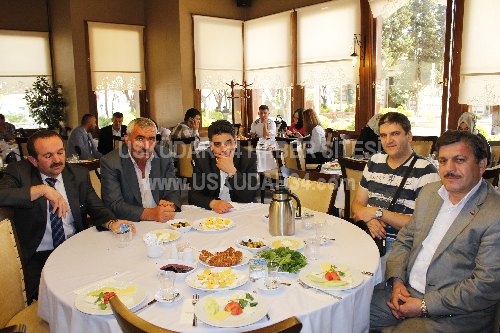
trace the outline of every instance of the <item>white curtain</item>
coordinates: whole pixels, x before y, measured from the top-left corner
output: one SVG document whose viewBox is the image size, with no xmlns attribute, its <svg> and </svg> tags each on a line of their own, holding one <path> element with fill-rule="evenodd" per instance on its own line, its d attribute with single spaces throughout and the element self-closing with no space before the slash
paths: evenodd
<svg viewBox="0 0 500 333">
<path fill-rule="evenodd" d="M 103 23 L 93 22 L 88 22 L 89 46 L 92 87 L 93 91 L 106 90 L 146 90 L 144 64 L 143 35 L 144 26 Z"/>
<path fill-rule="evenodd" d="M 237 83 L 242 83 L 243 75 L 243 56 L 242 21 L 194 15 L 193 17 L 194 27 L 195 72 L 197 89 L 229 89 L 228 84 L 233 80 Z"/>
<path fill-rule="evenodd" d="M 268 16 L 244 22 L 244 37 L 245 69 L 245 76 L 247 83 L 253 83 L 250 88 L 256 89 L 269 88 L 282 88 L 291 86 L 291 50 L 290 11 Z"/>
<path fill-rule="evenodd" d="M 462 37 L 461 70 L 459 99 L 459 103 L 473 105 L 500 105 L 500 36 L 498 32 L 498 20 L 500 16 L 500 0 L 465 0 L 464 17 L 464 28 Z"/>
<path fill-rule="evenodd" d="M 36 32 L 5 30 L 0 30 L 0 94 L 24 93 L 26 89 L 31 88 L 37 76 L 43 76 L 47 77 L 50 83 L 52 73 L 48 32 Z"/>
<path fill-rule="evenodd" d="M 407 4 L 411 0 L 369 0 L 370 7 L 373 15 L 375 18 L 380 17 L 387 18 L 403 6 Z"/>
<path fill-rule="evenodd" d="M 310 87 L 317 85 L 335 85 L 356 84 L 358 76 L 358 68 L 352 66 L 351 54 L 353 49 L 353 36 L 360 33 L 360 7 L 359 0 L 337 0 L 297 9 L 298 69 L 298 83 Z M 362 53 L 357 49 L 358 54 Z"/>
</svg>

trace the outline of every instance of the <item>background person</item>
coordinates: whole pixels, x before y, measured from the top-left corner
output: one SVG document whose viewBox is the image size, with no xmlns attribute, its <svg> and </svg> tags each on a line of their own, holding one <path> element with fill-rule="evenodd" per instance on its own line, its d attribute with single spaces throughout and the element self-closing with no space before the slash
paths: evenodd
<svg viewBox="0 0 500 333">
<path fill-rule="evenodd" d="M 95 116 L 91 114 L 85 114 L 82 118 L 80 126 L 72 130 L 67 142 L 66 151 L 66 155 L 70 156 L 77 154 L 81 160 L 93 159 L 99 159 L 102 155 L 97 149 L 93 140 L 92 133 L 95 129 L 97 125 Z"/>
<path fill-rule="evenodd" d="M 305 131 L 303 123 L 303 113 L 304 109 L 303 108 L 299 108 L 293 113 L 292 122 L 292 123 L 286 133 L 289 136 L 294 137 L 299 135 L 295 134 L 298 133 L 302 136 L 306 135 L 305 134 Z"/>
<path fill-rule="evenodd" d="M 5 116 L 2 114 L 0 114 L 0 140 L 10 141 L 15 139 L 15 126 L 12 124 L 5 121 Z"/>
<path fill-rule="evenodd" d="M 473 113 L 469 112 L 463 112 L 458 121 L 458 125 L 457 130 L 463 131 L 467 131 L 473 134 L 478 136 L 481 140 L 487 147 L 487 155 L 488 167 L 491 166 L 492 160 L 492 155 L 491 148 L 488 142 L 484 136 L 478 131 L 477 126 L 477 117 Z"/>
<path fill-rule="evenodd" d="M 360 158 L 371 156 L 376 153 L 383 151 L 380 141 L 379 134 L 379 121 L 383 114 L 378 113 L 370 119 L 365 127 L 361 129 L 360 134 L 356 142 L 355 149 L 354 147 L 353 157 Z"/>
<path fill-rule="evenodd" d="M 184 121 L 178 124 L 173 130 L 170 135 L 171 140 L 179 139 L 183 139 L 194 138 L 194 147 L 196 148 L 200 140 L 198 129 L 199 129 L 201 121 L 201 115 L 200 111 L 194 108 L 191 108 L 186 111 L 184 118 Z"/>
<path fill-rule="evenodd" d="M 276 136 L 276 123 L 269 118 L 269 107 L 266 105 L 260 105 L 258 113 L 259 118 L 252 123 L 250 131 L 250 136 L 267 139 L 274 139 Z"/>
<path fill-rule="evenodd" d="M 126 133 L 127 126 L 122 125 L 123 121 L 123 114 L 120 112 L 114 112 L 112 118 L 112 124 L 101 128 L 99 134 L 98 151 L 104 155 L 110 152 L 114 149 L 114 141 L 116 140 L 123 141 Z"/>
<path fill-rule="evenodd" d="M 320 164 L 325 163 L 329 159 L 327 155 L 326 146 L 326 141 L 325 132 L 323 128 L 320 123 L 319 119 L 313 109 L 308 109 L 303 112 L 304 129 L 305 133 L 309 138 L 306 145 L 306 154 L 305 158 L 306 160 L 306 164 Z M 298 134 L 299 138 L 302 135 Z"/>
</svg>

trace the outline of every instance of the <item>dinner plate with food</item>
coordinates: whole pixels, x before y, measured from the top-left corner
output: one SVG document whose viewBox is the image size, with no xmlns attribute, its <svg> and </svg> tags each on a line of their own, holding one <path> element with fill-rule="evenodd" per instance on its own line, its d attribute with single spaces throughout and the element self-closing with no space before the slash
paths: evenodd
<svg viewBox="0 0 500 333">
<path fill-rule="evenodd" d="M 239 238 L 236 240 L 236 245 L 252 253 L 256 253 L 266 248 L 267 248 L 266 242 L 263 238 L 257 237 L 248 236 L 244 236 Z"/>
<path fill-rule="evenodd" d="M 146 297 L 145 289 L 132 282 L 113 280 L 101 285 L 95 286 L 78 294 L 75 300 L 75 307 L 80 311 L 87 314 L 100 315 L 109 315 L 113 313 L 109 302 L 109 298 L 114 295 L 118 295 L 121 301 L 130 309 L 131 309 L 140 304 Z"/>
<path fill-rule="evenodd" d="M 201 250 L 199 256 L 199 261 L 204 265 L 210 267 L 236 267 L 244 265 L 248 263 L 250 258 L 253 257 L 251 253 L 243 249 L 238 250 L 232 247 L 225 248 L 221 247 L 207 250 Z"/>
<path fill-rule="evenodd" d="M 157 230 L 154 230 L 146 233 L 143 237 L 144 241 L 150 237 L 149 235 L 155 235 L 159 242 L 164 243 L 172 242 L 172 241 L 176 240 L 182 236 L 182 235 L 179 231 L 175 230 L 165 229 L 161 229 Z"/>
<path fill-rule="evenodd" d="M 172 219 L 174 220 L 167 221 L 167 223 L 172 229 L 177 230 L 184 233 L 189 231 L 192 227 L 192 222 L 188 220 L 184 219 Z"/>
<path fill-rule="evenodd" d="M 248 276 L 245 272 L 230 268 L 206 268 L 186 277 L 185 282 L 187 285 L 195 289 L 206 291 L 223 290 L 227 290 L 236 288 L 244 284 L 248 281 Z"/>
<path fill-rule="evenodd" d="M 193 222 L 193 228 L 199 231 L 208 232 L 219 232 L 227 230 L 235 226 L 235 222 L 233 220 L 221 217 L 213 216 L 215 217 L 210 217 L 197 220 L 197 221 Z"/>
<path fill-rule="evenodd" d="M 337 171 L 341 169 L 341 167 L 339 163 L 337 162 L 326 162 L 328 163 L 324 163 L 322 166 L 323 169 Z"/>
<path fill-rule="evenodd" d="M 227 328 L 233 328 L 246 326 L 254 323 L 262 319 L 269 312 L 269 304 L 264 297 L 242 290 L 236 290 L 234 291 L 223 291 L 214 293 L 201 298 L 194 307 L 194 312 L 199 320 L 211 326 Z"/>
<path fill-rule="evenodd" d="M 314 263 L 307 266 L 299 272 L 299 279 L 309 286 L 318 289 L 327 291 L 330 290 L 344 290 L 351 289 L 360 285 L 363 281 L 363 276 L 361 271 L 347 265 L 340 264 L 336 264 L 329 262 L 323 262 L 319 263 Z"/>
<path fill-rule="evenodd" d="M 275 249 L 281 247 L 287 247 L 292 250 L 297 250 L 302 249 L 305 245 L 304 241 L 301 239 L 297 237 L 293 236 L 275 236 L 270 239 L 267 244 L 271 249 Z"/>
</svg>

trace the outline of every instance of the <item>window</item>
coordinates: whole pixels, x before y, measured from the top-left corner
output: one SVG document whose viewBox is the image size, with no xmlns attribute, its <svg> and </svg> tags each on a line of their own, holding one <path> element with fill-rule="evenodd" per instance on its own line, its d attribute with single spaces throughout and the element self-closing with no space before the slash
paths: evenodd
<svg viewBox="0 0 500 333">
<path fill-rule="evenodd" d="M 259 106 L 263 104 L 269 106 L 270 116 L 274 121 L 279 115 L 290 127 L 291 123 L 291 88 L 281 88 L 277 89 L 267 88 L 262 89 L 252 89 L 252 103 L 253 107 L 252 114 L 252 119 L 257 119 Z"/>
<path fill-rule="evenodd" d="M 381 12 L 376 12 L 377 7 L 372 7 L 373 15 L 378 15 L 377 54 L 377 72 L 375 112 L 399 111 L 408 116 L 412 124 L 412 134 L 417 135 L 440 135 L 442 104 L 444 57 L 445 36 L 446 4 L 439 0 L 411 0 L 409 1 L 399 1 L 400 6 L 386 4 L 389 11 Z"/>
<path fill-rule="evenodd" d="M 201 89 L 201 103 L 202 123 L 202 127 L 208 127 L 212 122 L 223 119 L 232 122 L 231 90 L 217 89 Z M 241 123 L 241 113 L 240 111 L 235 113 L 237 116 L 234 123 Z"/>
<path fill-rule="evenodd" d="M 111 123 L 111 117 L 114 112 L 123 112 L 125 124 L 140 114 L 139 90 L 146 90 L 145 81 L 143 41 L 143 27 L 141 26 L 88 22 L 90 57 L 92 88 L 96 97 L 99 126 L 105 126 Z"/>
<path fill-rule="evenodd" d="M 51 63 L 49 43 L 49 37 L 47 32 L 36 32 L 20 31 L 0 30 L 0 73 L 0 113 L 4 114 L 7 122 L 14 124 L 18 128 L 37 128 L 40 126 L 35 123 L 30 115 L 24 99 L 25 94 L 25 90 L 31 88 L 37 76 L 46 76 L 51 83 L 52 78 Z M 34 53 L 38 56 L 33 57 Z"/>
<path fill-rule="evenodd" d="M 323 127 L 346 130 L 354 130 L 356 95 L 356 83 L 358 79 L 359 68 L 353 65 L 348 51 L 352 49 L 353 35 L 360 33 L 360 15 L 359 0 L 338 0 L 303 8 L 297 9 L 298 69 L 298 84 L 305 86 L 305 108 L 313 108 L 318 114 Z"/>
</svg>

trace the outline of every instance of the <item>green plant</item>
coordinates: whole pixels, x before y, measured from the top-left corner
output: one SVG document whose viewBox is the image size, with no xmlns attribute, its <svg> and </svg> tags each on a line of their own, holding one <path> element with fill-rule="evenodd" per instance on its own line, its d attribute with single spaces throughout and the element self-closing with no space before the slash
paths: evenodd
<svg viewBox="0 0 500 333">
<path fill-rule="evenodd" d="M 64 119 L 64 109 L 66 105 L 62 94 L 57 87 L 51 86 L 46 78 L 38 76 L 32 88 L 25 91 L 25 96 L 24 98 L 30 111 L 30 114 L 37 123 L 45 125 L 50 129 L 56 129 L 60 128 L 60 124 Z"/>
</svg>

